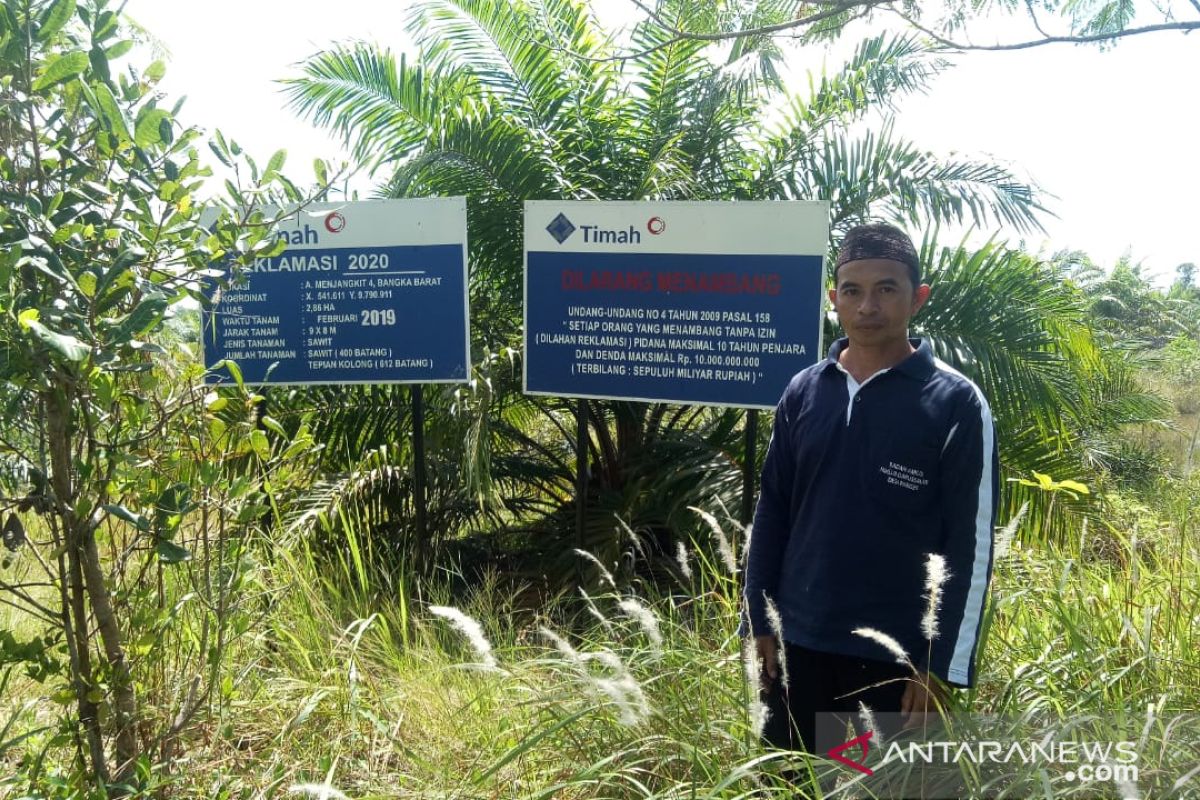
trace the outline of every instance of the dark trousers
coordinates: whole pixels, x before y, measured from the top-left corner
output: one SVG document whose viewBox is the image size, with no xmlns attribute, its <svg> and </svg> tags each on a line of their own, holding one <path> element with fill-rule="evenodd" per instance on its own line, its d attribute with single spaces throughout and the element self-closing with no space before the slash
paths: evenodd
<svg viewBox="0 0 1200 800">
<path fill-rule="evenodd" d="M 788 643 L 785 650 L 789 686 L 785 690 L 780 677 L 771 682 L 764 673 L 760 681 L 760 700 L 767 706 L 768 716 L 762 735 L 765 744 L 782 749 L 803 750 L 813 754 L 824 754 L 831 748 L 846 741 L 846 722 L 851 721 L 859 735 L 866 731 L 859 717 L 859 702 L 863 703 L 876 715 L 881 734 L 888 739 L 898 731 L 893 730 L 901 699 L 911 674 L 907 667 L 896 663 L 821 652 Z"/>
</svg>

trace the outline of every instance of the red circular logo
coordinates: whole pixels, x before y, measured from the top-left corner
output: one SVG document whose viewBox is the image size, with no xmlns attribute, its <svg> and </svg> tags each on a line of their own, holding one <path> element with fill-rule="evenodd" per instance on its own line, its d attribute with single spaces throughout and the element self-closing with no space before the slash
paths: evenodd
<svg viewBox="0 0 1200 800">
<path fill-rule="evenodd" d="M 336 211 L 330 213 L 325 217 L 324 224 L 327 230 L 331 233 L 339 233 L 346 227 L 346 220 L 343 215 Z"/>
<path fill-rule="evenodd" d="M 660 217 L 656 216 L 649 219 L 646 226 L 650 234 L 657 235 L 663 233 L 666 227 L 666 222 Z"/>
</svg>

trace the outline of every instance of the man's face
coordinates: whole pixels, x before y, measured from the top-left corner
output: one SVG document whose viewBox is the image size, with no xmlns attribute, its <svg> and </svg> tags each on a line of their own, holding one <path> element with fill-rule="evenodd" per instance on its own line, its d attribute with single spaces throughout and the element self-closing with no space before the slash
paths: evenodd
<svg viewBox="0 0 1200 800">
<path fill-rule="evenodd" d="M 888 259 L 862 259 L 844 263 L 838 271 L 836 288 L 829 292 L 830 300 L 852 345 L 867 346 L 879 346 L 906 339 L 909 319 L 921 308 L 928 296 L 930 287 L 926 284 L 913 288 L 906 264 Z"/>
</svg>

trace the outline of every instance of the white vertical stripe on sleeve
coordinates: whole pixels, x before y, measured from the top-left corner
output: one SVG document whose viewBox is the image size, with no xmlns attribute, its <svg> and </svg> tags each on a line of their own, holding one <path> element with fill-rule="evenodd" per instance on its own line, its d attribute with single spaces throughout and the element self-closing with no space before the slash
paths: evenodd
<svg viewBox="0 0 1200 800">
<path fill-rule="evenodd" d="M 971 657 L 976 645 L 976 634 L 982 614 L 987 585 L 987 574 L 992 548 L 991 513 L 993 505 L 993 464 L 994 436 L 992 415 L 986 400 L 980 389 L 970 382 L 981 405 L 982 468 L 977 497 L 977 509 L 974 528 L 975 538 L 974 558 L 972 563 L 969 588 L 962 619 L 956 638 L 948 673 L 950 679 L 964 684 L 968 682 Z M 938 368 L 970 380 L 940 360 L 934 360 Z"/>
</svg>

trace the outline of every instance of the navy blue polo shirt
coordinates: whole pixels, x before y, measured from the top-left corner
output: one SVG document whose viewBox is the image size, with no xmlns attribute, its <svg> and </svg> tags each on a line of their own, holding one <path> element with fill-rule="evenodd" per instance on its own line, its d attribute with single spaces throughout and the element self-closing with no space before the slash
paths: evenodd
<svg viewBox="0 0 1200 800">
<path fill-rule="evenodd" d="M 857 384 L 837 361 L 848 340 L 834 342 L 827 359 L 795 375 L 777 407 L 748 551 L 745 580 L 748 618 L 754 634 L 769 633 L 765 597 L 772 598 L 781 615 L 784 640 L 815 650 L 889 661 L 893 657 L 876 642 L 853 633 L 855 628 L 874 628 L 897 639 L 914 664 L 957 686 L 974 685 L 976 647 L 992 566 L 998 463 L 993 422 L 986 399 L 974 383 L 935 357 L 927 341 L 911 340 L 917 350 L 900 363 Z M 940 553 L 946 560 L 950 575 L 943 588 L 937 635 L 931 644 L 922 633 L 927 555 Z"/>
</svg>

